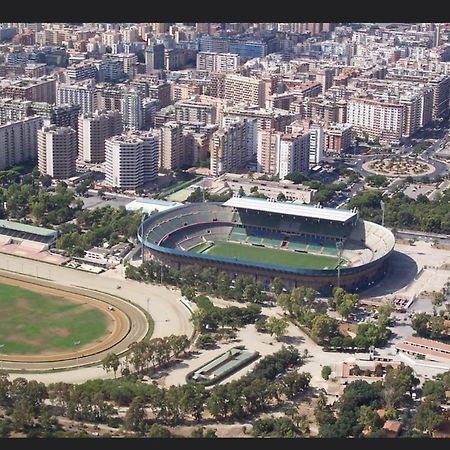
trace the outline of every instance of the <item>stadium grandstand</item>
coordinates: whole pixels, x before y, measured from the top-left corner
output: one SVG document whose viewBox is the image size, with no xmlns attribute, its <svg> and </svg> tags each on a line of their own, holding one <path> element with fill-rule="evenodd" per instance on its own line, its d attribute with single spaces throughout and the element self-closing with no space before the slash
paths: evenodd
<svg viewBox="0 0 450 450">
<path fill-rule="evenodd" d="M 391 232 L 382 226 L 360 219 L 356 211 L 344 210 L 246 197 L 233 197 L 224 203 L 199 203 L 182 205 L 149 217 L 143 224 L 137 236 L 144 246 L 144 258 L 154 258 L 167 265 L 180 268 L 184 265 L 213 266 L 225 271 L 231 275 L 248 274 L 267 286 L 274 277 L 280 277 L 288 286 L 307 285 L 321 292 L 330 292 L 337 284 L 338 272 L 341 286 L 349 290 L 358 290 L 368 286 L 386 273 L 389 256 L 393 250 L 395 239 Z"/>
<path fill-rule="evenodd" d="M 28 249 L 37 252 L 47 250 L 54 244 L 58 236 L 58 232 L 54 230 L 33 226 L 12 221 L 4 220 L 0 219 L 0 245 L 17 244 L 22 248 Z"/>
</svg>

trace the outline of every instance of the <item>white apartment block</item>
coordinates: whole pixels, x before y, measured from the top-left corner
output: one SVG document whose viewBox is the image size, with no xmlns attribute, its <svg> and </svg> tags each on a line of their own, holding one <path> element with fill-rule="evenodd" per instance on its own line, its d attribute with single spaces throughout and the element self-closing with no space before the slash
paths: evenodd
<svg viewBox="0 0 450 450">
<path fill-rule="evenodd" d="M 145 114 L 143 102 L 144 101 L 144 97 L 141 93 L 133 89 L 128 91 L 123 92 L 121 102 L 121 109 L 124 127 L 125 130 L 141 130 L 144 128 L 145 120 Z"/>
<path fill-rule="evenodd" d="M 356 135 L 360 137 L 366 137 L 371 141 L 378 140 L 382 143 L 395 145 L 399 144 L 403 136 L 404 109 L 403 105 L 375 100 L 362 98 L 355 98 L 348 101 L 347 122 L 351 124 Z"/>
<path fill-rule="evenodd" d="M 6 169 L 27 160 L 36 159 L 38 147 L 37 140 L 37 133 L 43 124 L 43 119 L 39 116 L 30 116 L 14 122 L 10 122 L 0 125 L 0 170 Z"/>
<path fill-rule="evenodd" d="M 106 140 L 105 147 L 106 161 L 105 182 L 110 186 L 126 190 L 133 190 L 138 187 L 143 185 L 145 181 L 144 176 L 144 158 L 145 149 L 143 140 L 131 135 L 124 134 L 119 136 L 114 136 Z"/>
<path fill-rule="evenodd" d="M 243 76 L 234 74 L 226 74 L 224 84 L 224 97 L 226 100 L 230 100 L 237 104 L 242 103 L 255 106 L 264 107 L 265 103 L 265 84 L 263 80 Z"/>
<path fill-rule="evenodd" d="M 309 162 L 310 168 L 318 164 L 323 160 L 324 146 L 324 129 L 320 126 L 314 126 L 309 129 L 310 140 L 309 138 Z"/>
<path fill-rule="evenodd" d="M 282 179 L 286 177 L 289 173 L 296 171 L 306 173 L 309 169 L 310 139 L 310 132 L 304 134 L 296 133 L 298 134 L 267 131 L 262 131 L 258 133 L 257 171 L 271 175 L 277 175 Z"/>
<path fill-rule="evenodd" d="M 90 163 L 100 163 L 105 161 L 105 140 L 110 137 L 121 134 L 123 129 L 122 120 L 122 114 L 118 111 L 97 111 L 92 114 L 85 114 L 79 117 L 78 130 L 78 153 L 80 158 L 84 161 Z"/>
<path fill-rule="evenodd" d="M 309 141 L 310 135 L 308 133 L 303 135 L 298 135 L 286 134 L 281 137 L 279 147 L 277 150 L 276 160 L 277 158 L 277 175 L 283 180 L 289 173 L 296 172 L 306 173 L 309 169 Z"/>
<path fill-rule="evenodd" d="M 214 72 L 235 72 L 240 65 L 240 56 L 237 54 L 225 53 L 203 52 L 199 52 L 197 55 L 197 62 L 196 66 L 197 70 L 203 71 Z"/>
<path fill-rule="evenodd" d="M 44 127 L 38 130 L 38 167 L 41 174 L 46 174 L 57 179 L 66 179 L 75 175 L 76 169 L 77 145 L 77 133 L 72 127 L 59 127 L 53 126 Z"/>
<path fill-rule="evenodd" d="M 71 84 L 64 84 L 58 85 L 57 90 L 56 103 L 58 106 L 67 104 L 72 105 L 79 105 L 81 109 L 82 114 L 94 112 L 97 108 L 97 98 L 95 90 L 95 82 L 93 79 L 83 80 L 83 81 Z"/>
</svg>

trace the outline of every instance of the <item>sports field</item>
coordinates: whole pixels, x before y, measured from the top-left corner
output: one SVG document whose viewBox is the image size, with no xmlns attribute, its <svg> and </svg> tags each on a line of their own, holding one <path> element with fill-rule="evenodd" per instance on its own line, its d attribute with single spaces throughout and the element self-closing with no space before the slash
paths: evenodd
<svg viewBox="0 0 450 450">
<path fill-rule="evenodd" d="M 252 261 L 256 261 L 264 263 L 283 265 L 296 268 L 321 269 L 327 268 L 332 269 L 336 268 L 338 263 L 338 259 L 334 257 L 301 253 L 289 251 L 229 242 L 218 241 L 212 245 L 203 243 L 190 250 L 193 252 L 217 256 L 231 257 L 242 260 Z"/>
<path fill-rule="evenodd" d="M 10 285 L 0 284 L 0 353 L 9 354 L 45 354 L 67 350 L 74 351 L 104 336 L 107 332 L 109 321 L 106 315 L 100 310 L 91 306 L 60 297 L 45 295 L 18 287 Z"/>
</svg>

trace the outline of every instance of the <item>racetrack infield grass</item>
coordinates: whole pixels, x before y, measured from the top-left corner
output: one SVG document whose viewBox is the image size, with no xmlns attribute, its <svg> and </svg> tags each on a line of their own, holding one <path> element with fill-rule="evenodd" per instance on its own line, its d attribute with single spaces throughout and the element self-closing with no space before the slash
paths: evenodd
<svg viewBox="0 0 450 450">
<path fill-rule="evenodd" d="M 41 294 L 15 286 L 0 284 L 0 353 L 7 354 L 47 354 L 70 350 L 77 350 L 107 334 L 108 320 L 104 313 L 98 309 L 83 303 L 76 302 L 65 298 Z M 78 345 L 74 343 L 80 341 Z"/>
<path fill-rule="evenodd" d="M 328 268 L 333 269 L 337 268 L 338 259 L 334 257 L 302 253 L 285 250 L 281 250 L 236 243 L 218 241 L 214 243 L 215 244 L 201 253 L 210 255 L 236 258 L 240 260 L 255 261 L 262 263 L 276 264 L 283 265 L 295 268 L 320 269 Z M 194 251 L 198 252 L 196 247 Z"/>
</svg>

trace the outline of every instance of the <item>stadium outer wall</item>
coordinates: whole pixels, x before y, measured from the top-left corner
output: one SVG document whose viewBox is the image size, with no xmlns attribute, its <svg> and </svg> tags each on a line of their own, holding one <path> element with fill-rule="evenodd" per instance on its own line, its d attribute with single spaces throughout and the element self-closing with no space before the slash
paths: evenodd
<svg viewBox="0 0 450 450">
<path fill-rule="evenodd" d="M 256 282 L 262 282 L 265 286 L 275 277 L 280 278 L 287 288 L 305 286 L 313 288 L 323 295 L 329 295 L 338 283 L 338 269 L 311 269 L 301 268 L 295 269 L 288 267 L 261 262 L 240 261 L 229 258 L 187 252 L 180 249 L 164 247 L 142 238 L 142 229 L 138 230 L 138 239 L 143 245 L 143 261 L 154 259 L 160 263 L 179 270 L 184 267 L 217 268 L 232 277 L 239 275 L 251 275 Z M 369 287 L 378 282 L 386 275 L 389 265 L 389 258 L 393 251 L 393 246 L 386 254 L 374 261 L 354 267 L 340 269 L 340 286 L 350 292 L 357 292 Z M 154 221 L 156 217 L 165 214 L 161 213 L 148 218 L 144 223 L 144 228 L 148 229 L 148 223 Z M 214 225 L 231 225 L 226 223 L 215 222 Z"/>
</svg>

